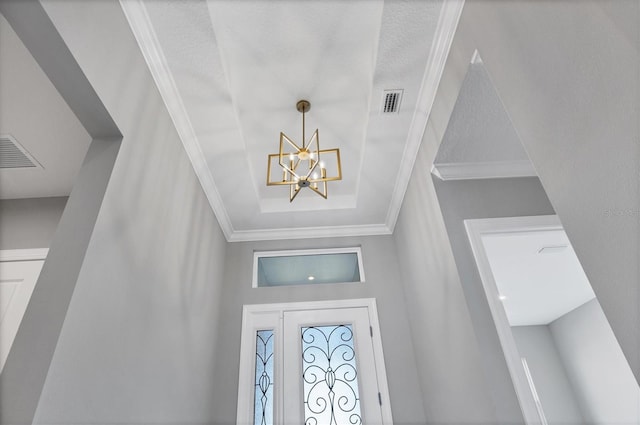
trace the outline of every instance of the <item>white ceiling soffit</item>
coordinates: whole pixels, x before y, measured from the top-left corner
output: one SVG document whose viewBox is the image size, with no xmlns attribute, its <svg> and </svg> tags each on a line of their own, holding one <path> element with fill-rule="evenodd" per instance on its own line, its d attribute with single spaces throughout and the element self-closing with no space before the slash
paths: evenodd
<svg viewBox="0 0 640 425">
<path fill-rule="evenodd" d="M 482 240 L 500 296 L 505 297 L 502 301 L 509 323 L 513 326 L 546 325 L 576 308 L 593 299 L 595 295 L 564 230 L 555 230 L 494 233 L 482 235 Z"/>
<path fill-rule="evenodd" d="M 460 0 L 439 2 L 405 2 L 374 0 L 361 3 L 323 0 L 296 3 L 287 1 L 197 1 L 187 2 L 120 0 L 125 13 L 204 190 L 228 241 L 238 241 L 391 234 L 393 230 L 464 2 Z M 343 181 L 330 183 L 327 201 L 307 190 L 290 204 L 286 187 L 266 187 L 267 154 L 277 153 L 280 130 L 298 142 L 301 137 L 301 116 L 295 109 L 295 102 L 303 97 L 312 103 L 307 118 L 308 133 L 319 128 L 321 148 L 340 148 L 343 166 Z M 404 89 L 399 113 L 380 114 L 384 90 Z"/>
</svg>

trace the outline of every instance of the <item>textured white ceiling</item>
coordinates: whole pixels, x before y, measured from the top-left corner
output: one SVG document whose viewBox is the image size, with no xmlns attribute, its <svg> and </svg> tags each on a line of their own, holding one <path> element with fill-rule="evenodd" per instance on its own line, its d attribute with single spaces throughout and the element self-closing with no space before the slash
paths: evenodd
<svg viewBox="0 0 640 425">
<path fill-rule="evenodd" d="M 564 230 L 521 232 L 482 235 L 482 240 L 499 293 L 504 296 L 503 305 L 510 324 L 514 326 L 535 325 L 545 325 L 594 298 L 595 295 Z M 559 247 L 546 253 L 538 253 L 542 247 Z"/>
<path fill-rule="evenodd" d="M 208 3 L 221 59 L 227 78 L 234 110 L 240 133 L 238 140 L 228 141 L 245 147 L 238 162 L 228 161 L 213 173 L 216 180 L 245 167 L 257 193 L 259 213 L 290 212 L 292 205 L 309 211 L 311 201 L 316 201 L 314 209 L 354 207 L 365 139 L 383 1 L 324 3 L 244 1 L 239 3 L 215 2 Z M 345 166 L 343 182 L 330 185 L 331 197 L 328 203 L 307 189 L 293 205 L 289 203 L 287 187 L 268 187 L 264 184 L 267 154 L 277 152 L 280 130 L 301 143 L 301 117 L 295 108 L 296 101 L 302 98 L 312 101 L 311 110 L 307 115 L 308 135 L 319 127 L 321 146 L 325 148 L 340 147 Z M 233 196 L 225 203 L 231 210 L 250 211 L 244 208 L 242 197 Z M 218 147 L 218 140 L 201 141 Z M 246 219 L 251 220 L 254 214 L 246 214 Z"/>
<path fill-rule="evenodd" d="M 41 167 L 9 169 L 0 169 L 0 199 L 30 198 L 35 197 L 68 196 L 89 146 L 91 138 L 4 17 L 0 14 L 0 51 L 2 55 L 0 62 L 0 134 L 10 134 L 40 163 Z"/>
<path fill-rule="evenodd" d="M 407 183 L 406 171 L 414 164 L 410 153 L 418 147 L 429 111 L 419 107 L 437 86 L 423 82 L 437 71 L 437 56 L 443 64 L 449 44 L 441 42 L 454 34 L 457 18 L 436 30 L 444 6 L 441 1 L 409 2 L 375 0 L 354 2 L 315 0 L 302 2 L 280 1 L 151 1 L 122 3 L 127 16 L 216 214 L 229 240 L 241 240 L 390 233 Z M 301 117 L 294 107 L 299 99 L 308 99 L 312 105 L 307 117 L 307 134 L 319 128 L 321 148 L 340 148 L 343 167 L 343 181 L 330 183 L 327 201 L 308 190 L 289 203 L 287 187 L 266 187 L 267 154 L 277 153 L 280 130 L 297 141 L 301 138 Z M 380 115 L 380 109 L 384 89 L 405 89 L 400 114 Z"/>
<path fill-rule="evenodd" d="M 436 158 L 433 163 L 469 163 L 511 161 L 529 161 L 527 154 L 512 124 L 486 69 L 481 61 L 470 65 L 464 80 Z"/>
</svg>

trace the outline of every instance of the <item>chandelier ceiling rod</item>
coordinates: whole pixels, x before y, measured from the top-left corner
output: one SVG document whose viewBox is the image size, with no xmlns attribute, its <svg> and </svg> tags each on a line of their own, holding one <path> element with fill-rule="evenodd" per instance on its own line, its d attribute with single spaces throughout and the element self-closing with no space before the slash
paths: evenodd
<svg viewBox="0 0 640 425">
<path fill-rule="evenodd" d="M 296 107 L 298 111 L 302 113 L 302 148 L 304 149 L 306 148 L 305 125 L 305 113 L 310 110 L 310 103 L 305 100 L 301 100 L 297 102 Z"/>
</svg>

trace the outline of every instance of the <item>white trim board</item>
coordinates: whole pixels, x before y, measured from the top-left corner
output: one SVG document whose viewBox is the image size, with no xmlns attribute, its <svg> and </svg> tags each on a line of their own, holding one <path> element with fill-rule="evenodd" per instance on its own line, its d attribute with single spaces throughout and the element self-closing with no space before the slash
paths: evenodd
<svg viewBox="0 0 640 425">
<path fill-rule="evenodd" d="M 37 248 L 35 249 L 16 249 L 0 250 L 0 262 L 21 261 L 26 261 L 45 260 L 48 254 L 49 248 Z"/>
<path fill-rule="evenodd" d="M 483 235 L 499 233 L 510 233 L 535 232 L 553 230 L 564 230 L 558 216 L 552 216 L 530 216 L 464 220 L 464 223 L 474 258 L 481 278 L 482 284 L 504 354 L 507 365 L 526 424 L 531 425 L 538 424 L 542 422 L 529 381 L 523 368 L 521 358 L 513 336 L 509 322 L 499 297 L 500 296 L 482 240 Z"/>
<path fill-rule="evenodd" d="M 16 249 L 14 250 L 0 250 L 0 285 L 4 288 L 2 295 L 8 297 L 2 301 L 5 308 L 0 316 L 0 373 L 3 368 L 36 284 L 49 249 Z M 14 288 L 8 292 L 4 292 L 9 288 Z"/>
<path fill-rule="evenodd" d="M 537 176 L 535 169 L 529 160 L 514 160 L 512 161 L 463 162 L 459 163 L 434 163 L 431 172 L 443 181 L 460 180 L 501 178 L 524 177 L 533 177 Z"/>
<path fill-rule="evenodd" d="M 272 240 L 307 239 L 333 237 L 372 236 L 379 235 L 389 235 L 393 232 L 385 225 L 356 225 L 352 226 L 334 226 L 318 227 L 296 228 L 266 229 L 247 231 L 235 231 L 228 240 L 228 242 L 242 242 Z"/>
<path fill-rule="evenodd" d="M 234 232 L 232 225 L 206 160 L 176 84 L 174 80 L 144 4 L 142 0 L 120 0 L 120 4 L 141 50 L 182 143 L 205 194 L 218 220 L 220 226 L 228 242 Z"/>
</svg>

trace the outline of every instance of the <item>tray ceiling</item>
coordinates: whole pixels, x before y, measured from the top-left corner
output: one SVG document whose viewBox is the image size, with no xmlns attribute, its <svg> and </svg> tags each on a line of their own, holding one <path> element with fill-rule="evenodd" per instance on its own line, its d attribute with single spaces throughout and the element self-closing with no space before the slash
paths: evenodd
<svg viewBox="0 0 640 425">
<path fill-rule="evenodd" d="M 121 2 L 142 51 L 224 233 L 229 241 L 382 234 L 392 233 L 461 8 L 462 2 L 336 1 L 198 1 L 182 2 L 143 0 Z M 266 187 L 267 154 L 277 153 L 280 131 L 299 142 L 301 138 L 301 116 L 294 107 L 299 98 L 311 101 L 311 109 L 307 116 L 307 134 L 318 128 L 321 149 L 340 148 L 344 180 L 330 183 L 326 200 L 306 189 L 290 204 L 287 187 Z M 404 89 L 398 113 L 382 114 L 383 92 L 389 89 Z"/>
</svg>

